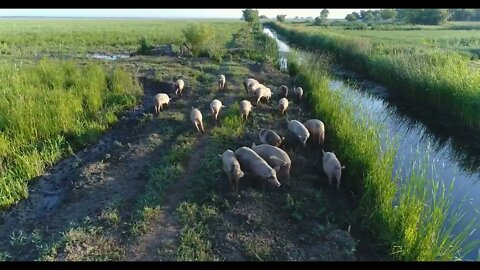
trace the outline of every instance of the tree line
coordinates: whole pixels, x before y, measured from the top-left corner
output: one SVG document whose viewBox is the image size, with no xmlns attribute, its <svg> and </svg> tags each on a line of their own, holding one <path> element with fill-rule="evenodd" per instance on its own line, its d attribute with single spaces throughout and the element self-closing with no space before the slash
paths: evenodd
<svg viewBox="0 0 480 270">
<path fill-rule="evenodd" d="M 376 22 L 396 22 L 413 24 L 438 25 L 450 21 L 480 21 L 480 9 L 382 9 L 378 10 L 362 10 L 359 12 L 354 12 L 349 14 L 344 18 L 348 21 L 362 21 L 367 23 Z"/>
</svg>

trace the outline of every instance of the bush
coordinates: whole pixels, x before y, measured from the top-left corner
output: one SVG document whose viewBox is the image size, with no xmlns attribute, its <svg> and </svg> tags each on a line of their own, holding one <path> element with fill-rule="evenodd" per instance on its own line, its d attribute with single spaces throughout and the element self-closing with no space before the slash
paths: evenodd
<svg viewBox="0 0 480 270">
<path fill-rule="evenodd" d="M 204 23 L 200 24 L 194 24 L 183 30 L 184 35 L 187 43 L 195 56 L 206 55 L 210 54 L 208 49 L 214 39 L 215 35 L 214 29 L 211 25 Z"/>
<path fill-rule="evenodd" d="M 148 39 L 147 41 L 147 36 L 146 38 L 145 36 L 141 38 L 139 42 L 139 48 L 137 50 L 138 53 L 141 54 L 146 54 L 155 47 L 153 45 Z"/>
<path fill-rule="evenodd" d="M 368 25 L 366 23 L 357 21 L 355 22 L 350 23 L 343 28 L 346 30 L 364 30 L 368 29 Z"/>
</svg>

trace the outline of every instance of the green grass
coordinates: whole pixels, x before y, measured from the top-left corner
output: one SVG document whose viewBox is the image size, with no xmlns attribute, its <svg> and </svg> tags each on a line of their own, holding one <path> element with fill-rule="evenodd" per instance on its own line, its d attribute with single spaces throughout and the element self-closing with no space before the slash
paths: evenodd
<svg viewBox="0 0 480 270">
<path fill-rule="evenodd" d="M 0 55 L 23 56 L 50 54 L 48 53 L 70 55 L 92 53 L 114 53 L 135 52 L 139 45 L 139 41 L 144 37 L 153 44 L 174 44 L 178 46 L 185 39 L 182 30 L 189 26 L 184 20 L 127 19 L 0 19 L 0 30 Z M 223 46 L 231 39 L 231 35 L 239 29 L 244 22 L 237 20 L 188 20 L 194 24 L 207 22 L 212 25 L 216 33 L 215 43 Z"/>
<path fill-rule="evenodd" d="M 410 100 L 414 104 L 418 106 L 427 106 L 438 112 L 453 116 L 467 126 L 476 128 L 480 126 L 480 117 L 477 113 L 480 108 L 480 92 L 477 87 L 480 83 L 480 75 L 469 66 L 469 57 L 455 52 L 438 48 L 430 48 L 386 41 L 378 42 L 374 39 L 363 37 L 351 36 L 333 31 L 319 31 L 315 32 L 303 29 L 283 26 L 276 24 L 268 24 L 290 41 L 304 48 L 324 50 L 331 53 L 342 63 L 348 67 L 364 75 L 374 78 Z"/>
<path fill-rule="evenodd" d="M 211 244 L 207 237 L 209 233 L 207 224 L 218 216 L 216 208 L 212 206 L 204 205 L 201 206 L 195 203 L 190 203 L 184 202 L 177 208 L 180 218 L 180 223 L 184 225 L 180 233 L 180 244 L 177 251 L 177 260 L 182 261 L 212 261 L 217 259 L 212 253 Z"/>
<path fill-rule="evenodd" d="M 38 255 L 37 261 L 56 261 L 60 260 L 67 261 L 107 261 L 120 260 L 125 252 L 119 244 L 117 239 L 108 234 L 108 228 L 95 224 L 95 220 L 87 217 L 84 220 L 78 223 L 71 222 L 57 239 L 40 239 L 37 244 L 33 246 Z"/>
<path fill-rule="evenodd" d="M 4 64 L 0 70 L 0 85 L 3 92 L 0 96 L 0 173 L 0 208 L 4 208 L 28 196 L 27 185 L 29 180 L 43 173 L 46 167 L 51 165 L 67 154 L 94 141 L 100 134 L 117 121 L 117 113 L 135 105 L 141 94 L 141 87 L 129 71 L 118 68 L 107 70 L 96 64 L 91 64 L 81 67 L 72 62 L 63 62 L 51 60 L 43 60 L 35 65 L 18 65 Z"/>
<path fill-rule="evenodd" d="M 450 236 L 451 228 L 460 220 L 461 216 L 455 216 L 447 221 L 450 200 L 445 189 L 430 183 L 439 183 L 425 177 L 426 165 L 411 169 L 410 179 L 403 179 L 407 184 L 399 186 L 399 179 L 393 174 L 393 163 L 396 152 L 393 143 L 382 149 L 379 135 L 381 126 L 375 124 L 366 118 L 355 121 L 353 104 L 343 98 L 341 91 L 331 91 L 328 86 L 329 78 L 327 73 L 328 65 L 326 58 L 318 57 L 309 57 L 299 64 L 293 58 L 289 61 L 291 76 L 297 76 L 298 84 L 301 84 L 306 91 L 305 95 L 314 113 L 324 121 L 329 128 L 333 143 L 332 147 L 343 159 L 348 168 L 345 179 L 359 179 L 354 183 L 344 183 L 353 192 L 361 192 L 358 211 L 362 213 L 381 242 L 389 246 L 393 259 L 402 260 L 427 261 L 432 260 L 452 260 L 463 256 L 478 242 L 465 245 L 466 238 L 470 232 L 471 226 L 457 236 Z M 295 202 L 290 202 L 291 207 L 295 207 Z"/>
<path fill-rule="evenodd" d="M 28 250 L 29 255 L 34 254 L 35 260 L 40 261 L 70 260 L 77 261 L 96 261 L 119 260 L 123 254 L 124 250 L 119 245 L 116 239 L 109 235 L 106 227 L 102 226 L 96 225 L 93 219 L 87 217 L 79 223 L 70 222 L 66 227 L 58 236 L 53 237 L 49 234 L 36 229 L 30 233 L 26 233 L 21 230 L 12 233 L 10 237 L 10 250 L 16 255 L 15 260 L 18 260 L 19 256 L 25 256 L 25 250 Z M 10 258 L 6 254 L 6 259 Z"/>
</svg>

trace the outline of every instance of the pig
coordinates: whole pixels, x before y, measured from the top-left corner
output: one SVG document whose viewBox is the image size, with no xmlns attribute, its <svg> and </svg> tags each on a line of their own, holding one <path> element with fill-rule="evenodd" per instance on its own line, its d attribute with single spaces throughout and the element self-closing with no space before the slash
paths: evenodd
<svg viewBox="0 0 480 270">
<path fill-rule="evenodd" d="M 223 75 L 223 74 L 219 76 L 218 82 L 219 90 L 220 90 L 224 89 L 226 80 L 225 75 Z"/>
<path fill-rule="evenodd" d="M 199 133 L 200 132 L 205 133 L 202 120 L 202 115 L 200 111 L 192 106 L 190 116 L 190 118 L 192 122 L 195 126 Z"/>
<path fill-rule="evenodd" d="M 219 120 L 218 119 L 218 115 L 221 109 L 221 108 L 225 108 L 227 106 L 223 106 L 221 102 L 217 98 L 210 103 L 210 107 L 212 112 L 212 115 L 215 121 Z"/>
<path fill-rule="evenodd" d="M 278 147 L 283 143 L 284 137 L 281 138 L 276 132 L 270 129 L 268 129 L 262 128 L 261 130 L 260 128 L 258 135 L 259 139 L 262 144 L 267 144 Z"/>
<path fill-rule="evenodd" d="M 277 178 L 276 172 L 279 171 L 280 166 L 276 166 L 273 168 L 253 150 L 244 146 L 239 148 L 235 151 L 235 155 L 240 164 L 243 171 L 246 172 L 252 173 L 254 176 L 264 180 L 271 185 L 278 188 L 282 185 Z"/>
<path fill-rule="evenodd" d="M 279 88 L 279 93 L 280 91 L 279 96 L 282 97 L 287 98 L 288 94 L 288 87 L 285 85 L 281 85 Z"/>
<path fill-rule="evenodd" d="M 251 96 L 255 96 L 255 91 L 253 91 L 257 88 L 263 87 L 267 87 L 265 85 L 255 82 L 251 84 L 250 85 L 248 88 L 247 94 L 249 94 Z"/>
<path fill-rule="evenodd" d="M 254 89 L 253 87 L 253 97 L 254 95 L 257 99 L 256 103 L 258 104 L 261 99 L 261 98 L 265 97 L 267 101 L 268 102 L 271 97 L 271 92 L 270 88 L 266 87 L 262 85 L 256 85 Z"/>
<path fill-rule="evenodd" d="M 300 122 L 296 120 L 287 121 L 288 125 L 288 129 L 294 134 L 296 135 L 304 147 L 306 147 L 306 143 L 310 135 L 310 134 L 306 127 Z"/>
<path fill-rule="evenodd" d="M 223 169 L 228 178 L 232 191 L 237 191 L 238 193 L 239 187 L 239 182 L 242 177 L 244 177 L 244 173 L 241 169 L 240 164 L 237 159 L 236 160 L 235 154 L 232 150 L 228 149 L 221 155 L 217 155 L 222 158 L 223 164 Z"/>
<path fill-rule="evenodd" d="M 243 84 L 245 88 L 245 90 L 248 96 L 249 92 L 249 91 L 252 84 L 259 84 L 259 82 L 255 79 L 251 78 L 247 78 L 243 83 Z"/>
<path fill-rule="evenodd" d="M 340 185 L 341 177 L 341 173 L 342 169 L 345 169 L 345 166 L 341 166 L 341 165 L 335 154 L 332 152 L 325 152 L 322 148 L 323 158 L 322 157 L 323 165 L 323 169 L 326 174 L 327 174 L 329 181 L 329 185 L 333 184 L 332 183 L 332 178 L 335 177 L 337 181 L 337 189 L 339 189 Z"/>
<path fill-rule="evenodd" d="M 325 135 L 325 130 L 324 123 L 321 121 L 317 119 L 308 119 L 304 124 L 305 128 L 306 127 L 310 134 L 310 139 L 312 142 L 317 143 L 322 146 L 324 145 Z"/>
<path fill-rule="evenodd" d="M 252 146 L 252 150 L 254 151 L 262 158 L 272 167 L 279 166 L 279 170 L 277 176 L 281 181 L 288 186 L 290 186 L 290 174 L 289 176 L 291 165 L 291 160 L 288 155 L 285 151 L 277 147 L 271 145 L 265 144 L 258 145 L 258 146 L 253 143 Z"/>
<path fill-rule="evenodd" d="M 281 115 L 284 115 L 285 112 L 288 107 L 289 104 L 288 99 L 284 98 L 281 98 L 279 102 L 278 108 L 279 108 Z"/>
<path fill-rule="evenodd" d="M 302 87 L 296 87 L 294 90 L 294 91 L 296 98 L 297 102 L 301 102 L 300 101 L 302 97 L 304 92 Z"/>
<path fill-rule="evenodd" d="M 248 116 L 252 109 L 252 105 L 251 105 L 250 101 L 246 100 L 242 100 L 240 103 L 240 109 L 242 120 L 244 115 L 245 116 L 245 120 L 247 120 Z"/>
<path fill-rule="evenodd" d="M 157 114 L 162 110 L 164 105 L 168 105 L 170 98 L 167 94 L 163 93 L 156 94 L 153 98 L 155 109 L 155 113 Z"/>
<path fill-rule="evenodd" d="M 178 79 L 175 83 L 174 88 L 175 86 L 175 94 L 180 96 L 181 98 L 183 90 L 185 84 L 183 80 L 182 79 Z"/>
</svg>

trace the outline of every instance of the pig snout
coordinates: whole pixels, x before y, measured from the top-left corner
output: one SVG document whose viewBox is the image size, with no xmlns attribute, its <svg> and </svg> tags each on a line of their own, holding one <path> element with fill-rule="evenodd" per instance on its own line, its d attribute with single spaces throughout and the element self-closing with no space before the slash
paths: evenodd
<svg viewBox="0 0 480 270">
<path fill-rule="evenodd" d="M 274 187 L 278 188 L 282 185 L 281 184 L 275 177 L 272 176 L 268 178 L 268 183 L 269 181 L 271 185 L 272 184 Z"/>
</svg>

